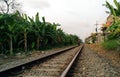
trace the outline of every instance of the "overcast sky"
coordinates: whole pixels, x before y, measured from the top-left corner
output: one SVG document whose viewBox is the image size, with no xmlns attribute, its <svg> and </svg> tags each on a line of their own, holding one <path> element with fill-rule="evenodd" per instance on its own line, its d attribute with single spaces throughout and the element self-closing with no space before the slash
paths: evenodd
<svg viewBox="0 0 120 77">
<path fill-rule="evenodd" d="M 101 5 L 104 4 L 106 0 L 20 0 L 20 1 L 22 5 L 23 11 L 29 15 L 30 16 L 35 16 L 36 13 L 39 12 L 40 16 L 45 16 L 46 20 L 47 21 L 52 23 L 53 22 L 59 23 L 61 24 L 61 28 L 62 28 L 64 32 L 72 34 L 76 34 L 77 35 L 81 38 L 83 39 L 87 37 L 92 33 L 90 32 L 95 32 L 95 24 L 97 20 L 98 24 L 100 24 L 105 23 L 106 19 L 107 16 L 109 15 L 104 12 L 107 10 L 104 6 Z M 112 0 L 108 0 L 106 1 L 113 2 L 113 0 Z M 102 25 L 98 25 L 99 27 Z"/>
</svg>

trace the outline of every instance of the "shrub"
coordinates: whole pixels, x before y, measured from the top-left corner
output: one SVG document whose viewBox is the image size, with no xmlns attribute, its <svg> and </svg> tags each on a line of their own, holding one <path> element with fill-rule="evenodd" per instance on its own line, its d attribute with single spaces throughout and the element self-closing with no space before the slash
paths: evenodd
<svg viewBox="0 0 120 77">
<path fill-rule="evenodd" d="M 120 51 L 120 39 L 113 39 L 109 40 L 105 40 L 102 44 L 102 45 L 105 49 L 110 50 Z"/>
</svg>

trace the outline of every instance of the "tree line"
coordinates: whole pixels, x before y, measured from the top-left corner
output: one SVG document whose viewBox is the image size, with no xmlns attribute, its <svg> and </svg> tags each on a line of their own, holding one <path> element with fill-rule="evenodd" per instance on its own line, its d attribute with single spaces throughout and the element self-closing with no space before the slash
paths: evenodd
<svg viewBox="0 0 120 77">
<path fill-rule="evenodd" d="M 77 41 L 80 40 L 78 36 L 70 34 L 65 33 L 61 28 L 59 28 L 57 27 L 61 25 L 57 23 L 54 23 L 46 22 L 45 17 L 40 17 L 38 12 L 34 17 L 30 17 L 26 14 L 22 14 L 18 11 L 15 12 L 10 14 L 5 13 L 1 14 L 0 15 L 0 53 L 6 54 L 10 54 L 11 55 L 18 52 L 28 52 L 33 50 L 37 50 L 44 49 L 50 47 L 59 46 L 70 45 L 77 44 Z M 40 22 L 40 18 L 42 19 Z"/>
</svg>

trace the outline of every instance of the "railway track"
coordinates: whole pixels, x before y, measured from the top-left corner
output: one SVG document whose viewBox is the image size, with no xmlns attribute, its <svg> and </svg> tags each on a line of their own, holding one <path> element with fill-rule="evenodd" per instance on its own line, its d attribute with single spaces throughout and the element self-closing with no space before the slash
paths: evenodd
<svg viewBox="0 0 120 77">
<path fill-rule="evenodd" d="M 45 58 L 41 58 L 41 59 L 26 63 L 19 66 L 17 66 L 13 68 L 7 70 L 1 71 L 0 72 L 0 77 L 63 77 L 67 76 L 68 73 L 70 69 L 77 57 L 81 51 L 83 47 L 83 45 L 81 45 L 81 46 L 69 48 L 70 49 L 60 51 L 60 52 L 52 54 L 47 57 L 47 55 Z"/>
</svg>

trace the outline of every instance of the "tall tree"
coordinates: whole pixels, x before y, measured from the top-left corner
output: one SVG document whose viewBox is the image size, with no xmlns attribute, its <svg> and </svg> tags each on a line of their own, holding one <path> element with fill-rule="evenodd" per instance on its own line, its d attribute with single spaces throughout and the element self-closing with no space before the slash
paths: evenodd
<svg viewBox="0 0 120 77">
<path fill-rule="evenodd" d="M 6 34 L 3 36 L 7 36 L 8 42 L 9 40 L 10 53 L 12 56 L 13 52 L 13 39 L 15 38 L 15 34 L 16 28 L 17 28 L 16 23 L 13 22 L 16 22 L 17 17 L 17 13 L 13 13 L 15 14 L 3 14 L 1 21 L 3 21 L 3 24 L 0 25 L 3 25 L 3 28 L 1 28 L 5 30 L 4 34 Z"/>
<path fill-rule="evenodd" d="M 20 33 L 24 34 L 23 35 L 23 36 L 24 40 L 23 38 L 24 44 L 24 49 L 26 53 L 28 47 L 27 46 L 27 41 L 28 33 L 30 29 L 30 22 L 28 20 L 28 16 L 25 14 L 21 14 L 23 15 L 20 15 L 19 19 L 20 17 L 20 21 L 17 21 L 20 23 L 18 24 L 20 29 Z M 21 39 L 21 41 L 22 41 L 22 40 Z"/>
<path fill-rule="evenodd" d="M 18 7 L 21 5 L 14 0 L 0 0 L 0 12 L 3 13 L 8 13 L 6 14 L 16 11 L 14 10 L 18 10 Z M 19 7 L 19 9 L 20 9 L 20 8 Z"/>
<path fill-rule="evenodd" d="M 35 17 L 35 21 L 34 22 L 34 18 L 30 18 L 29 16 L 30 23 L 32 27 L 33 30 L 32 30 L 35 34 L 36 38 L 37 36 L 36 41 L 36 49 L 38 50 L 40 46 L 40 40 L 41 36 L 40 35 L 40 31 L 42 31 L 40 27 L 41 27 L 41 23 L 39 19 L 39 13 L 37 13 Z"/>
</svg>

